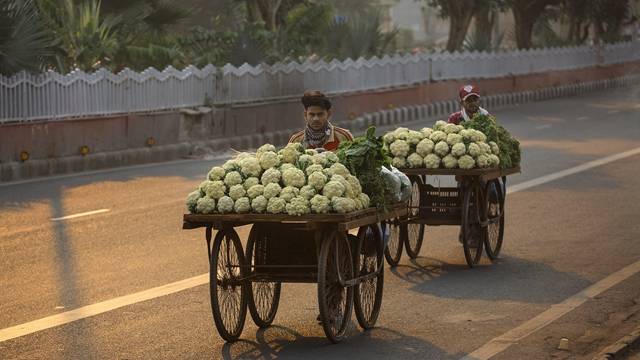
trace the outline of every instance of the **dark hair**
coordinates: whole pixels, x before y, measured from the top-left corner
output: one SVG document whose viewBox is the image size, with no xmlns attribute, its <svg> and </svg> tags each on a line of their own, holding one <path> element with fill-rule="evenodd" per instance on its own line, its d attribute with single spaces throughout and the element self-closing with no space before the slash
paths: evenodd
<svg viewBox="0 0 640 360">
<path fill-rule="evenodd" d="M 328 97 L 321 92 L 317 90 L 308 90 L 304 92 L 301 101 L 305 109 L 311 106 L 318 106 L 323 108 L 326 110 L 330 110 L 332 105 Z"/>
</svg>

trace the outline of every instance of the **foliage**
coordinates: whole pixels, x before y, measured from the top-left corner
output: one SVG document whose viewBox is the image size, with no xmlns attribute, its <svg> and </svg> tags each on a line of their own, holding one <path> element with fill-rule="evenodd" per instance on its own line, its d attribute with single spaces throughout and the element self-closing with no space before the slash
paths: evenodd
<svg viewBox="0 0 640 360">
<path fill-rule="evenodd" d="M 463 126 L 468 129 L 473 129 L 478 130 L 486 135 L 486 141 L 490 142 L 493 141 L 498 145 L 500 153 L 498 154 L 500 161 L 500 166 L 503 168 L 508 168 L 516 166 L 519 166 L 521 158 L 520 146 L 519 141 L 512 137 L 508 131 L 502 126 L 497 123 L 496 118 L 490 115 L 485 115 L 477 113 L 472 120 L 464 122 Z"/>
</svg>

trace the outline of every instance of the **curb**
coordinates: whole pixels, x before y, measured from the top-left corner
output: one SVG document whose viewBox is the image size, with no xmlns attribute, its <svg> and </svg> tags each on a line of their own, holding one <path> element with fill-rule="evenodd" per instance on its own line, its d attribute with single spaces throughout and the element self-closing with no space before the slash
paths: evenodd
<svg viewBox="0 0 640 360">
<path fill-rule="evenodd" d="M 592 360 L 605 360 L 622 359 L 625 354 L 634 346 L 640 345 L 640 326 L 632 332 L 619 340 L 615 343 L 607 347 L 596 356 Z"/>
</svg>

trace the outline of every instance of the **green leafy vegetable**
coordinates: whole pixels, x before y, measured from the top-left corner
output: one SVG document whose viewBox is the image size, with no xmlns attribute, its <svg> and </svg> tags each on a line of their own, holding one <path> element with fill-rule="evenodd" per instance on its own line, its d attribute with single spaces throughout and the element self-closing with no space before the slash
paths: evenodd
<svg viewBox="0 0 640 360">
<path fill-rule="evenodd" d="M 510 133 L 502 126 L 498 124 L 494 116 L 477 113 L 471 121 L 466 121 L 462 123 L 465 128 L 478 130 L 485 134 L 487 138 L 487 142 L 494 141 L 498 146 L 500 151 L 499 156 L 501 168 L 508 168 L 515 167 L 520 165 L 521 156 L 520 145 L 519 141 L 512 137 Z M 469 142 L 466 138 L 464 141 Z"/>
</svg>

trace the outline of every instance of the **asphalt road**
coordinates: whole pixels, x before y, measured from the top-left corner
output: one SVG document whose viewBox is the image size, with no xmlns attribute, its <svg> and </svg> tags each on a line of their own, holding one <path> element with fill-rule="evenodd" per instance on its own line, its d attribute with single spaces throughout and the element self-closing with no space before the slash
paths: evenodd
<svg viewBox="0 0 640 360">
<path fill-rule="evenodd" d="M 285 284 L 275 326 L 261 331 L 248 318 L 241 342 L 226 345 L 217 334 L 211 317 L 208 285 L 202 285 L 1 342 L 0 358 L 17 359 L 249 358 L 362 359 L 415 358 L 458 359 L 588 287 L 640 259 L 640 178 L 640 155 L 634 155 L 508 195 L 505 240 L 501 259 L 492 264 L 484 258 L 480 267 L 467 269 L 455 227 L 428 227 L 420 258 L 410 262 L 405 254 L 399 267 L 386 270 L 382 312 L 374 330 L 361 332 L 353 320 L 349 340 L 330 346 L 317 322 L 317 297 L 315 284 Z M 219 160 L 192 160 L 0 186 L 0 330 L 206 273 L 208 268 L 203 229 L 181 231 L 184 198 Z M 521 141 L 523 148 L 522 174 L 509 178 L 510 186 L 640 147 L 640 86 L 576 97 L 528 104 L 495 112 L 499 120 Z M 588 306 L 614 312 L 624 307 L 618 300 L 594 304 L 589 302 L 498 354 L 496 358 L 548 358 L 563 330 L 551 328 L 571 316 L 570 329 L 590 320 Z M 602 294 L 602 299 L 640 299 L 640 276 L 633 275 Z M 61 221 L 51 219 L 102 209 L 109 211 Z M 611 329 L 599 340 L 605 345 L 608 332 L 614 341 L 618 334 Z M 411 126 L 431 126 L 433 121 L 421 121 Z M 241 228 L 240 237 L 245 238 L 249 229 Z"/>
</svg>

